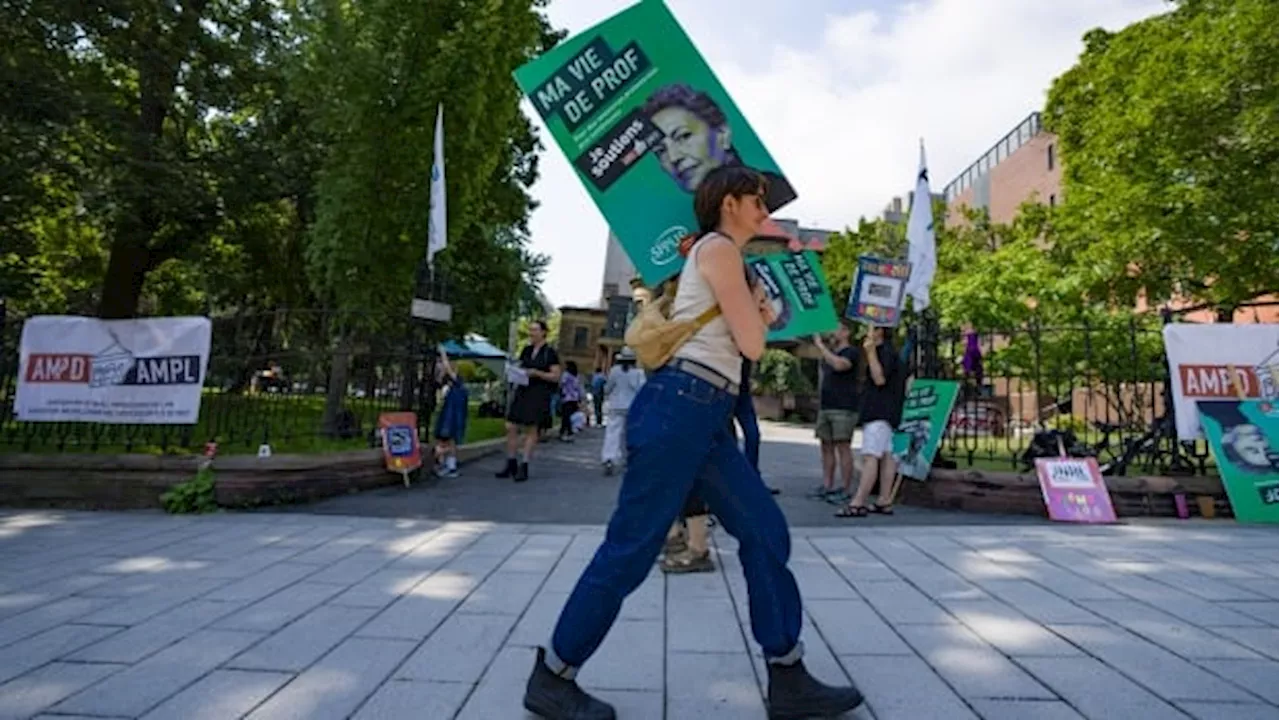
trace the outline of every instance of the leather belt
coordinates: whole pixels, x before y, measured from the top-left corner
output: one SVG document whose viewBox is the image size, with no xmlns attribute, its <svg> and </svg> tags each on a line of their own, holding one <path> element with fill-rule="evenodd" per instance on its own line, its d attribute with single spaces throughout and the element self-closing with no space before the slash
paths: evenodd
<svg viewBox="0 0 1280 720">
<path fill-rule="evenodd" d="M 735 396 L 739 394 L 739 384 L 730 380 L 719 372 L 699 362 L 685 358 L 676 358 L 667 364 L 667 367 L 684 372 L 704 381 L 729 394 Z"/>
</svg>

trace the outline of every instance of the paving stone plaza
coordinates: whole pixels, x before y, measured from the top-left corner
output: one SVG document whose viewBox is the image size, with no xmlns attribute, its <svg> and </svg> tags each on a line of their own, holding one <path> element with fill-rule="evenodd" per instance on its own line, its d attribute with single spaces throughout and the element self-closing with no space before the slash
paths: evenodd
<svg viewBox="0 0 1280 720">
<path fill-rule="evenodd" d="M 157 514 L 8 511 L 0 517 L 0 718 L 108 717 L 187 720 L 525 718 L 519 702 L 536 644 L 545 642 L 560 606 L 602 536 L 600 526 L 527 525 L 290 514 L 230 514 L 183 518 Z M 852 717 L 902 720 L 1122 718 L 1274 719 L 1277 715 L 1277 531 L 1214 523 L 1150 522 L 1111 527 L 1015 526 L 861 526 L 794 529 L 792 565 L 805 597 L 807 662 L 816 675 L 833 682 L 855 678 L 869 699 Z M 763 719 L 763 666 L 747 627 L 746 592 L 731 537 L 716 533 L 717 573 L 668 577 L 656 570 L 630 599 L 601 650 L 580 675 L 581 683 L 617 705 L 621 719 Z"/>
</svg>

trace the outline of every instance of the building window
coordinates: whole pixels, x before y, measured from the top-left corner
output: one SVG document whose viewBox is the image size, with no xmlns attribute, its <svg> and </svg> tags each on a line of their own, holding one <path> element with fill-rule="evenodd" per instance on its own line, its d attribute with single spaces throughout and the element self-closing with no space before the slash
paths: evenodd
<svg viewBox="0 0 1280 720">
<path fill-rule="evenodd" d="M 1049 144 L 1047 147 L 1047 166 L 1048 170 L 1053 170 L 1055 166 L 1055 148 L 1054 144 Z"/>
<path fill-rule="evenodd" d="M 1056 194 L 1049 194 L 1049 205 L 1051 208 L 1056 207 Z"/>
<path fill-rule="evenodd" d="M 573 342 L 574 349 L 584 349 L 588 346 L 589 340 L 589 329 L 583 326 L 579 326 L 574 329 Z"/>
</svg>

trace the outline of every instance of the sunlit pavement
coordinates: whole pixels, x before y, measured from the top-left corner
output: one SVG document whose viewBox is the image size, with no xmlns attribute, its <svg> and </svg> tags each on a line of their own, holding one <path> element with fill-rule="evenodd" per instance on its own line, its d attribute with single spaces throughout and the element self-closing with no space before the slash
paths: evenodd
<svg viewBox="0 0 1280 720">
<path fill-rule="evenodd" d="M 0 718 L 91 716 L 199 719 L 350 718 L 524 718 L 519 702 L 535 645 L 547 639 L 557 612 L 600 539 L 599 526 L 533 525 L 282 514 L 227 514 L 203 517 L 11 511 L 0 515 Z M 1167 522 L 1096 528 L 1049 526 L 848 526 L 795 530 L 792 565 L 806 601 L 804 636 L 810 669 L 829 681 L 857 680 L 869 699 L 852 717 L 906 720 L 1112 718 L 1275 718 L 1277 714 L 1277 532 L 1228 524 Z M 623 720 L 763 718 L 763 668 L 750 636 L 745 587 L 731 538 L 716 535 L 720 572 L 667 578 L 655 570 L 625 605 L 621 618 L 579 680 L 616 704 Z"/>
<path fill-rule="evenodd" d="M 515 523 L 560 523 L 605 525 L 617 501 L 620 476 L 604 476 L 599 459 L 604 430 L 591 427 L 569 445 L 553 440 L 538 446 L 532 466 L 532 480 L 518 484 L 493 477 L 506 459 L 502 452 L 463 466 L 460 478 L 424 481 L 406 490 L 399 483 L 383 489 L 338 497 L 317 503 L 288 508 L 289 512 L 446 520 L 480 520 Z M 900 507 L 893 518 L 871 517 L 854 520 L 834 518 L 836 507 L 806 497 L 822 480 L 820 453 L 811 428 L 765 422 L 762 426 L 761 470 L 766 483 L 781 490 L 777 500 L 793 527 L 832 526 L 847 527 L 852 522 L 873 525 L 1042 524 L 1040 518 L 990 515 Z"/>
</svg>

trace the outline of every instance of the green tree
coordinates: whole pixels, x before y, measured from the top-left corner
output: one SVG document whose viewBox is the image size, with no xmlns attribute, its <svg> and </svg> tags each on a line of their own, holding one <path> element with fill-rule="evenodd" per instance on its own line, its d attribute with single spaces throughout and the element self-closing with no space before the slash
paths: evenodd
<svg viewBox="0 0 1280 720">
<path fill-rule="evenodd" d="M 309 37 L 297 81 L 329 150 L 318 179 L 316 219 L 306 251 L 306 265 L 313 285 L 328 308 L 370 310 L 373 316 L 400 317 L 412 293 L 417 265 L 425 253 L 428 226 L 431 150 L 437 106 L 443 102 L 448 212 L 448 247 L 438 258 L 438 266 L 450 277 L 458 329 L 497 311 L 510 301 L 528 266 L 525 222 L 533 205 L 526 190 L 537 177 L 537 137 L 519 108 L 520 95 L 510 72 L 556 39 L 531 0 L 502 0 L 495 2 L 380 0 L 355 5 L 334 0 L 317 0 L 302 6 Z"/>
<path fill-rule="evenodd" d="M 12 184 L 62 177 L 72 180 L 72 192 L 63 201 L 103 234 L 109 253 L 101 283 L 100 315 L 124 318 L 135 314 L 147 275 L 169 260 L 188 257 L 215 233 L 226 217 L 236 214 L 240 200 L 261 188 L 260 180 L 236 156 L 236 149 L 264 132 L 251 109 L 270 83 L 277 47 L 284 32 L 276 5 L 258 0 L 200 0 L 178 4 L 122 0 L 104 5 L 30 0 L 4 4 L 3 24 L 17 26 L 19 67 L 6 66 L 6 74 L 28 76 L 18 84 L 33 94 L 4 109 L 5 125 L 25 130 L 18 138 L 45 142 L 39 151 L 24 154 Z M 29 211 L 40 212 L 39 202 L 26 205 Z"/>
<path fill-rule="evenodd" d="M 1115 33 L 1095 29 L 1085 36 L 1086 48 L 1077 65 L 1053 82 L 1046 108 L 1046 127 L 1058 135 L 1064 166 L 1064 202 L 1057 243 L 1074 257 L 1082 286 L 1090 298 L 1129 308 L 1142 295 L 1153 306 L 1175 299 L 1211 304 L 1226 318 L 1236 306 L 1259 295 L 1277 291 L 1277 101 L 1278 6 L 1274 0 L 1176 0 L 1173 11 L 1144 20 Z"/>
</svg>

